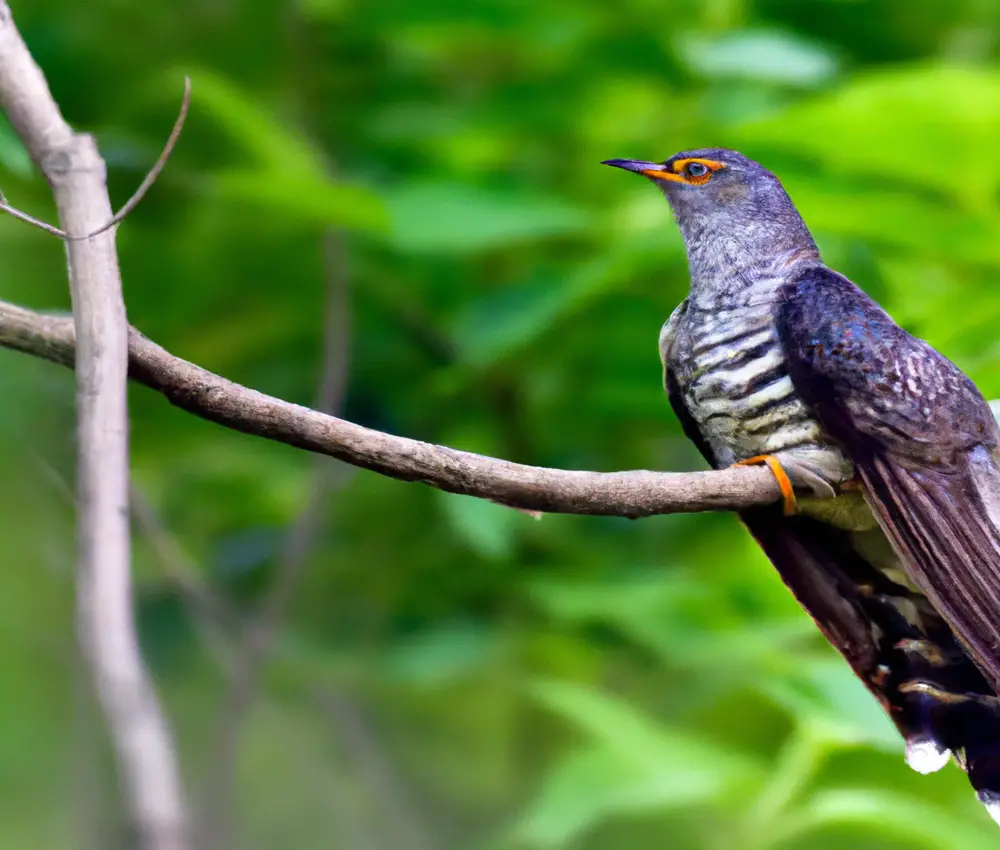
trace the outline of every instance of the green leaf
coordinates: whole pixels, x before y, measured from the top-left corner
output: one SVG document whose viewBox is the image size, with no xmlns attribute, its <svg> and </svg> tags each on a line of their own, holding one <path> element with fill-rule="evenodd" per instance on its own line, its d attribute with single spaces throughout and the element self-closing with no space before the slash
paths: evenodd
<svg viewBox="0 0 1000 850">
<path fill-rule="evenodd" d="M 462 363 L 483 366 L 508 357 L 547 335 L 556 323 L 585 306 L 614 280 L 614 270 L 620 265 L 613 256 L 602 261 L 590 264 L 562 280 L 554 280 L 549 276 L 539 276 L 516 286 L 506 287 L 474 301 L 456 317 L 453 327 L 453 339 L 460 353 Z"/>
<path fill-rule="evenodd" d="M 305 19 L 317 22 L 328 23 L 332 21 L 338 21 L 345 17 L 350 10 L 350 0 L 298 0 L 298 5 L 302 15 Z"/>
<path fill-rule="evenodd" d="M 395 679 L 425 686 L 442 684 L 494 662 L 502 646 L 502 639 L 499 633 L 474 623 L 460 622 L 439 627 L 407 637 L 387 653 L 384 670 Z"/>
<path fill-rule="evenodd" d="M 689 800 L 714 798 L 719 795 L 727 784 L 752 779 L 760 768 L 753 760 L 714 743 L 692 731 L 654 722 L 623 701 L 604 695 L 592 689 L 564 681 L 542 680 L 531 685 L 528 692 L 546 707 L 581 729 L 599 745 L 639 770 L 658 772 L 667 768 L 684 778 L 684 787 Z"/>
<path fill-rule="evenodd" d="M 755 795 L 744 816 L 744 829 L 748 834 L 767 835 L 774 833 L 777 825 L 783 822 L 792 803 L 806 791 L 826 760 L 831 750 L 829 739 L 815 733 L 812 727 L 800 724 L 785 743 L 773 764 L 769 766 L 768 775 Z"/>
<path fill-rule="evenodd" d="M 571 622 L 592 620 L 624 623 L 651 612 L 658 617 L 677 613 L 687 600 L 705 597 L 705 587 L 687 573 L 644 572 L 615 580 L 566 582 L 549 578 L 532 580 L 527 587 L 533 599 L 544 607 L 548 614 Z"/>
<path fill-rule="evenodd" d="M 491 559 L 509 558 L 513 552 L 518 523 L 522 520 L 528 520 L 527 516 L 511 508 L 482 499 L 474 497 L 435 491 L 447 522 L 470 547 L 484 557 Z"/>
<path fill-rule="evenodd" d="M 709 587 L 692 575 L 679 571 L 668 573 L 648 573 L 614 581 L 562 583 L 550 580 L 533 582 L 528 586 L 533 598 L 553 616 L 573 622 L 595 622 L 607 624 L 673 664 L 691 669 L 712 669 L 724 672 L 736 682 L 759 681 L 762 676 L 779 675 L 803 659 L 791 655 L 792 651 L 815 634 L 815 626 L 805 614 L 792 617 L 783 614 L 758 622 L 724 607 Z"/>
<path fill-rule="evenodd" d="M 666 811 L 711 802 L 711 795 L 704 793 L 705 785 L 691 785 L 687 772 L 666 766 L 659 769 L 640 769 L 610 748 L 596 747 L 570 753 L 560 759 L 545 779 L 541 788 L 515 829 L 515 835 L 522 842 L 532 847 L 553 848 L 564 846 L 607 818 L 616 815 Z"/>
<path fill-rule="evenodd" d="M 901 846 L 929 848 L 933 850 L 991 850 L 998 846 L 998 836 L 985 811 L 981 809 L 980 826 L 957 812 L 952 812 L 930 804 L 926 800 L 876 789 L 866 790 L 839 790 L 822 792 L 788 815 L 777 834 L 772 834 L 766 846 L 777 847 L 793 839 L 831 828 L 850 826 L 862 827 L 866 835 L 880 836 Z"/>
<path fill-rule="evenodd" d="M 531 846 L 560 847 L 606 817 L 615 813 L 665 811 L 702 806 L 732 808 L 746 798 L 751 787 L 762 781 L 763 765 L 714 743 L 689 730 L 651 721 L 627 704 L 584 687 L 560 681 L 540 681 L 531 686 L 530 693 L 547 708 L 574 724 L 594 740 L 592 745 L 561 760 L 547 777 L 541 792 L 516 829 L 517 836 Z"/>
<path fill-rule="evenodd" d="M 5 116 L 0 116 L 0 167 L 18 177 L 29 178 L 33 172 L 33 166 L 30 156 L 8 120 Z"/>
<path fill-rule="evenodd" d="M 742 30 L 714 35 L 693 35 L 681 40 L 679 44 L 680 53 L 692 70 L 706 78 L 743 79 L 805 87 L 813 87 L 826 82 L 836 74 L 838 63 L 828 50 L 819 44 L 788 33 L 769 30 Z"/>
<path fill-rule="evenodd" d="M 332 180 L 321 153 L 290 123 L 270 114 L 248 95 L 224 78 L 211 72 L 200 71 L 192 74 L 192 96 L 195 104 L 210 111 L 216 120 L 254 159 L 256 167 L 237 169 L 212 174 L 209 178 L 209 189 L 228 201 L 259 207 L 291 219 L 364 231 L 383 231 L 389 224 L 381 199 L 371 189 Z"/>
<path fill-rule="evenodd" d="M 387 223 L 386 213 L 379 197 L 369 189 L 358 186 L 332 182 L 324 177 L 309 178 L 277 172 L 243 170 L 219 173 L 212 176 L 209 185 L 218 196 L 232 203 L 259 207 L 269 212 L 292 220 L 364 231 L 379 232 L 385 230 Z"/>
<path fill-rule="evenodd" d="M 885 245 L 912 253 L 915 257 L 950 258 L 959 263 L 980 264 L 992 268 L 1000 268 L 1000 255 L 993 247 L 1000 239 L 1000 217 L 991 212 L 966 210 L 946 201 L 933 202 L 910 194 L 839 184 L 812 179 L 788 181 L 789 191 L 803 216 L 815 232 L 830 231 L 840 235 L 858 237 L 873 245 Z"/>
<path fill-rule="evenodd" d="M 541 195 L 502 192 L 461 184 L 420 182 L 403 186 L 387 194 L 386 200 L 393 225 L 391 240 L 399 250 L 413 252 L 466 254 L 534 239 L 581 232 L 591 226 L 591 218 L 587 213 L 561 200 Z"/>
<path fill-rule="evenodd" d="M 574 299 L 575 293 L 571 281 L 553 281 L 547 278 L 535 278 L 520 285 L 507 287 L 470 302 L 467 307 L 455 320 L 453 338 L 459 350 L 463 364 L 484 365 L 510 355 L 541 335 L 566 308 L 568 302 Z"/>
<path fill-rule="evenodd" d="M 817 159 L 839 171 L 864 176 L 880 182 L 888 178 L 958 198 L 977 208 L 988 209 L 1000 186 L 1000 158 L 996 157 L 995 143 L 1000 134 L 1000 73 L 992 69 L 953 66 L 922 66 L 865 75 L 823 97 L 816 98 L 767 119 L 744 124 L 738 129 L 744 145 L 764 143 Z M 881 220 L 868 209 L 858 208 L 854 215 Z M 964 166 L 957 169 L 950 166 L 957 160 Z"/>
<path fill-rule="evenodd" d="M 898 732 L 873 696 L 853 673 L 847 664 L 837 657 L 795 666 L 781 675 L 765 677 L 758 684 L 757 689 L 786 709 L 798 720 L 812 725 L 826 738 L 846 745 L 865 744 L 902 755 L 903 743 Z"/>
<path fill-rule="evenodd" d="M 255 158 L 262 170 L 298 176 L 303 179 L 324 177 L 326 170 L 322 156 L 302 133 L 296 131 L 291 123 L 271 114 L 259 105 L 259 100 L 242 90 L 226 78 L 207 70 L 187 71 L 192 80 L 192 109 L 207 109 L 219 124 L 250 154 Z"/>
</svg>

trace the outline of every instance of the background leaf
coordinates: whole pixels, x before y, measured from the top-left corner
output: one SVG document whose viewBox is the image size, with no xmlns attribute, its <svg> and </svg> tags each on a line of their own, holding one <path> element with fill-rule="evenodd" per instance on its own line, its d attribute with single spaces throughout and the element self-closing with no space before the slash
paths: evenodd
<svg viewBox="0 0 1000 850">
<path fill-rule="evenodd" d="M 785 825 L 778 843 L 821 830 L 849 827 L 854 835 L 880 835 L 895 842 L 905 842 L 907 846 L 935 848 L 987 848 L 995 846 L 995 836 L 991 831 L 971 825 L 966 819 L 941 810 L 921 800 L 885 791 L 825 791 L 807 803 L 794 819 Z"/>
<path fill-rule="evenodd" d="M 837 63 L 829 51 L 816 43 L 807 41 L 792 34 L 766 30 L 745 30 L 714 35 L 696 34 L 682 40 L 680 44 L 682 54 L 692 69 L 707 78 L 745 78 L 759 81 L 807 87 L 815 86 L 829 80 L 837 72 Z"/>
<path fill-rule="evenodd" d="M 433 183 L 415 183 L 398 188 L 386 197 L 393 224 L 393 242 L 401 251 L 416 252 L 470 253 L 536 239 L 579 232 L 588 226 L 588 214 L 564 201 L 528 193 L 516 194 L 457 184 Z"/>
</svg>

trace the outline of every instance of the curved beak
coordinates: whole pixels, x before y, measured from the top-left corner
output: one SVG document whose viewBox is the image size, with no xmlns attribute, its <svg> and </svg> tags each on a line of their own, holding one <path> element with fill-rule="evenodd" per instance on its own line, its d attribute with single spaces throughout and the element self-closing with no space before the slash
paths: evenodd
<svg viewBox="0 0 1000 850">
<path fill-rule="evenodd" d="M 654 179 L 678 182 L 684 182 L 683 178 L 679 175 L 667 170 L 662 163 L 628 159 L 610 159 L 601 162 L 601 164 L 619 168 L 641 174 Z"/>
</svg>

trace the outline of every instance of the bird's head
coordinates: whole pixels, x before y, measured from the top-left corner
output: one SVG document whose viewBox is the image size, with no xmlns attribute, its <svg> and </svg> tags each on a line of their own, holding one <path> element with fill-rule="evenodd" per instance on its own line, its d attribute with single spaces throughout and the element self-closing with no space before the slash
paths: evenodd
<svg viewBox="0 0 1000 850">
<path fill-rule="evenodd" d="M 735 151 L 722 148 L 706 148 L 678 153 L 662 162 L 621 159 L 605 160 L 605 164 L 644 175 L 661 188 L 672 208 L 693 262 L 696 254 L 712 253 L 724 242 L 728 255 L 737 252 L 747 256 L 729 258 L 738 261 L 743 259 L 756 265 L 766 260 L 765 254 L 800 249 L 815 251 L 815 246 L 801 218 L 777 177 L 758 163 Z"/>
<path fill-rule="evenodd" d="M 620 168 L 647 176 L 662 189 L 679 220 L 691 215 L 723 219 L 739 216 L 771 215 L 794 209 L 778 178 L 758 163 L 735 151 L 721 148 L 708 148 L 677 153 L 663 162 L 622 159 L 605 160 L 603 164 Z"/>
</svg>

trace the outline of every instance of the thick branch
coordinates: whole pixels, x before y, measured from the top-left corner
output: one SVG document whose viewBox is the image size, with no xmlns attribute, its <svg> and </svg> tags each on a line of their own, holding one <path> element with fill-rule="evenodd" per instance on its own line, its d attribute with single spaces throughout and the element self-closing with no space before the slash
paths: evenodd
<svg viewBox="0 0 1000 850">
<path fill-rule="evenodd" d="M 128 509 L 128 428 L 127 405 L 128 333 L 113 229 L 99 236 L 66 242 L 77 344 L 77 483 L 78 497 L 77 634 L 107 721 L 129 810 L 138 834 L 137 846 L 145 850 L 182 850 L 188 845 L 178 772 L 170 735 L 140 653 L 133 617 Z M 64 230 L 72 236 L 92 234 L 113 217 L 107 190 L 105 164 L 92 137 L 74 132 L 63 118 L 43 76 L 16 29 L 8 5 L 0 0 L 0 103 L 35 163 L 51 186 Z"/>
<path fill-rule="evenodd" d="M 640 517 L 661 514 L 715 510 L 736 510 L 771 503 L 781 495 L 768 469 L 750 466 L 721 471 L 677 473 L 640 471 L 607 473 L 559 470 L 522 465 L 380 432 L 242 387 L 174 356 L 132 328 L 129 335 L 129 377 L 161 393 L 176 406 L 229 428 L 338 458 L 346 462 L 400 480 L 419 481 L 446 491 L 485 498 L 514 507 L 545 512 Z M 75 346 L 72 322 L 66 318 L 44 315 L 0 301 L 0 345 L 66 365 L 73 363 Z"/>
</svg>

